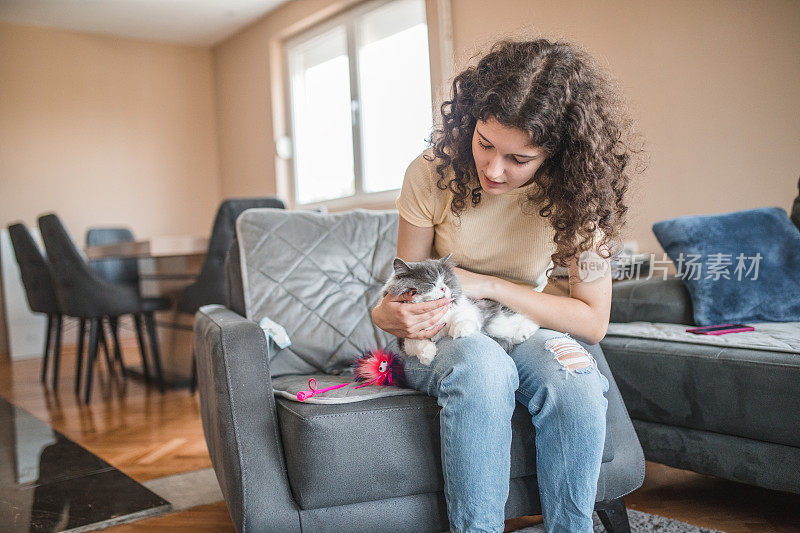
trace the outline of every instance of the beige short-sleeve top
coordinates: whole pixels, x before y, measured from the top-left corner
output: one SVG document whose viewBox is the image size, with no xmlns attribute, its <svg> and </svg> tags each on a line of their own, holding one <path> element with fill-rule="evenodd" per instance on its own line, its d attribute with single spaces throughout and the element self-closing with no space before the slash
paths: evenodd
<svg viewBox="0 0 800 533">
<path fill-rule="evenodd" d="M 468 197 L 466 209 L 457 218 L 450 209 L 452 191 L 439 189 L 436 184 L 439 176 L 436 170 L 437 160 L 429 161 L 423 156 L 434 157 L 430 148 L 411 162 L 406 172 L 400 196 L 395 203 L 399 213 L 410 224 L 420 227 L 434 227 L 433 257 L 442 257 L 451 252 L 458 265 L 470 271 L 499 277 L 540 290 L 547 284 L 546 271 L 551 264 L 551 255 L 555 252 L 554 233 L 549 221 L 528 205 L 523 212 L 522 206 L 527 192 L 538 185 L 533 183 L 500 195 L 482 194 L 480 203 L 473 207 Z"/>
</svg>

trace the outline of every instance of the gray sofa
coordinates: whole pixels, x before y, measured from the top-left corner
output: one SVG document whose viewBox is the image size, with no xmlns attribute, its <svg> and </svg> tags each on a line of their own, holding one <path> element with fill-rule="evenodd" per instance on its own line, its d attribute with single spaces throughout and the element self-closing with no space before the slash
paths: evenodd
<svg viewBox="0 0 800 533">
<path fill-rule="evenodd" d="M 767 488 L 800 494 L 800 354 L 766 350 L 696 344 L 609 334 L 600 342 L 628 409 L 647 460 Z M 615 283 L 613 288 L 611 323 L 624 323 L 637 321 L 689 325 L 693 323 L 690 295 L 680 278 L 627 280 Z"/>
<path fill-rule="evenodd" d="M 205 306 L 197 313 L 194 330 L 203 425 L 213 465 L 237 531 L 446 531 L 448 527 L 440 459 L 438 407 L 436 399 L 416 392 L 337 404 L 299 403 L 276 393 L 290 379 L 345 379 L 349 362 L 364 349 L 387 344 L 389 336 L 372 325 L 369 312 L 377 300 L 382 282 L 389 274 L 396 246 L 397 213 L 356 211 L 339 214 L 323 214 L 262 209 L 246 211 L 237 222 L 237 248 L 231 250 L 227 264 L 228 306 Z M 623 497 L 640 486 L 644 478 L 644 457 L 620 393 L 604 358 L 597 350 L 599 370 L 609 379 L 606 444 L 598 485 L 596 510 L 609 532 L 629 532 Z M 508 518 L 541 513 L 535 474 L 534 430 L 527 410 L 520 404 L 513 417 L 512 470 L 506 513 Z M 264 333 L 258 323 L 265 316 L 285 326 L 293 344 L 281 350 Z"/>
</svg>

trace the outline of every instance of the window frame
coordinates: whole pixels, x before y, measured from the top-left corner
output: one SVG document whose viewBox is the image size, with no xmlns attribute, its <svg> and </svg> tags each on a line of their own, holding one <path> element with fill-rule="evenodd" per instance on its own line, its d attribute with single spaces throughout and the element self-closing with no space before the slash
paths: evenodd
<svg viewBox="0 0 800 533">
<path fill-rule="evenodd" d="M 368 13 L 391 3 L 396 0 L 369 0 L 299 32 L 283 41 L 282 52 L 284 78 L 286 133 L 278 140 L 278 157 L 286 161 L 288 174 L 285 184 L 290 206 L 299 209 L 327 209 L 335 211 L 361 207 L 385 207 L 395 202 L 401 187 L 377 192 L 364 192 L 363 187 L 365 161 L 363 155 L 364 143 L 361 118 L 360 76 L 356 29 L 356 20 Z M 354 163 L 354 195 L 308 203 L 299 203 L 297 197 L 297 162 L 294 153 L 294 134 L 296 130 L 293 106 L 292 82 L 289 61 L 290 50 L 340 26 L 344 26 L 347 39 L 351 109 L 351 129 Z M 442 77 L 434 75 L 435 65 L 441 67 L 441 63 L 436 64 L 433 57 L 435 48 L 431 42 L 431 13 L 446 13 L 447 25 L 449 31 L 449 0 L 422 0 L 425 10 L 428 35 L 429 64 L 431 85 L 435 87 L 435 80 Z M 437 93 L 432 86 L 431 95 L 432 117 L 435 123 Z M 437 43 L 438 47 L 449 51 L 453 48 Z M 433 11 L 430 6 L 432 2 L 437 4 Z M 449 33 L 446 44 L 450 43 Z"/>
</svg>

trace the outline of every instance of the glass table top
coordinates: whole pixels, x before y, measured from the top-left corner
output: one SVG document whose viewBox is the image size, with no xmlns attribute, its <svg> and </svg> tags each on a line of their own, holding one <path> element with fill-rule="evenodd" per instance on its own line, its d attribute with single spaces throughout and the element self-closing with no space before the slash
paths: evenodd
<svg viewBox="0 0 800 533">
<path fill-rule="evenodd" d="M 146 516 L 160 514 L 169 510 L 169 503 L 114 467 L 23 410 L 0 397 L 0 530 L 20 532 L 85 531 Z"/>
</svg>

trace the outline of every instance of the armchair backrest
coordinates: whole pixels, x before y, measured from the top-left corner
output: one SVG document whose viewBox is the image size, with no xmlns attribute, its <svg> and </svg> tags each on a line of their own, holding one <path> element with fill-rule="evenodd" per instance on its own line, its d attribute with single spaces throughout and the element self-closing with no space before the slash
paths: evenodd
<svg viewBox="0 0 800 533">
<path fill-rule="evenodd" d="M 354 358 L 370 349 L 386 346 L 392 337 L 372 324 L 370 312 L 379 299 L 381 287 L 391 274 L 397 243 L 398 216 L 396 211 L 373 211 L 357 210 L 343 213 L 327 214 L 269 209 L 251 209 L 242 214 L 237 222 L 242 291 L 245 315 L 248 319 L 258 322 L 266 316 L 285 328 L 292 342 L 291 346 L 275 352 L 270 363 L 270 375 L 320 373 L 338 374 L 352 363 Z M 229 295 L 237 288 L 229 286 Z"/>
<path fill-rule="evenodd" d="M 225 303 L 226 307 L 243 316 L 246 314 L 244 303 L 243 288 L 241 274 L 241 265 L 238 238 L 235 237 L 230 246 L 225 261 L 225 278 L 226 294 Z"/>
</svg>

